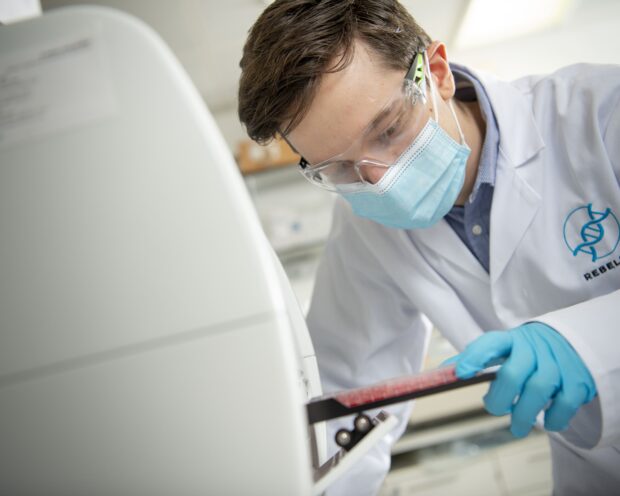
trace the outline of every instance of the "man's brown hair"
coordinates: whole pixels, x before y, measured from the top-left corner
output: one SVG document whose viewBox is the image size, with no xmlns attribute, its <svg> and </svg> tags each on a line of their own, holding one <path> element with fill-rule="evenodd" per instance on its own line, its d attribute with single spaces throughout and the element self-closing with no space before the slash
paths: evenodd
<svg viewBox="0 0 620 496">
<path fill-rule="evenodd" d="M 352 60 L 355 40 L 363 42 L 378 55 L 388 69 L 407 70 L 412 62 L 414 54 L 430 45 L 431 39 L 397 0 L 276 0 L 261 15 L 250 30 L 240 64 L 242 71 L 239 90 L 239 117 L 251 138 L 260 143 L 267 143 L 279 133 L 285 135 L 302 120 L 311 102 L 323 74 L 344 69 Z M 285 122 L 286 128 L 280 129 Z"/>
</svg>

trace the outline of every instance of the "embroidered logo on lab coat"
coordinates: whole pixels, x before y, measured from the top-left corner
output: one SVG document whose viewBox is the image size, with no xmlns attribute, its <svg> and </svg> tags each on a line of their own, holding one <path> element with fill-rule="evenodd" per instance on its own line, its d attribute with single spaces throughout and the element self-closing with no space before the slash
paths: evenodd
<svg viewBox="0 0 620 496">
<path fill-rule="evenodd" d="M 608 208 L 595 208 L 591 202 L 590 204 L 576 208 L 569 213 L 564 223 L 563 231 L 565 243 L 574 257 L 588 257 L 593 262 L 612 255 L 620 242 L 620 224 L 615 214 Z"/>
</svg>

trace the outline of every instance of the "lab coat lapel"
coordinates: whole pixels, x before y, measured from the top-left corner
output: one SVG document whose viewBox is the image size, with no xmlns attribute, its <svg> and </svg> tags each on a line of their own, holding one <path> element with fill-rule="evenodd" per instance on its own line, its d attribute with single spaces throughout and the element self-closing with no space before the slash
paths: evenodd
<svg viewBox="0 0 620 496">
<path fill-rule="evenodd" d="M 542 160 L 540 152 L 545 146 L 534 119 L 531 103 L 526 96 L 510 83 L 501 82 L 487 76 L 480 76 L 487 92 L 498 123 L 500 139 L 496 179 L 491 215 L 490 242 L 490 274 L 492 284 L 498 281 L 527 230 L 531 224 L 541 204 L 541 198 L 538 192 L 542 175 Z"/>
<path fill-rule="evenodd" d="M 515 167 L 500 160 L 498 164 L 494 197 L 491 214 L 490 241 L 490 272 L 491 282 L 495 283 L 499 279 L 527 230 L 531 224 L 541 204 L 541 198 L 538 194 L 518 172 Z"/>
<path fill-rule="evenodd" d="M 488 281 L 489 276 L 482 266 L 446 221 L 443 220 L 428 228 L 412 231 L 416 238 L 430 250 L 435 252 L 439 255 L 458 264 L 464 270 L 478 278 L 484 281 Z"/>
</svg>

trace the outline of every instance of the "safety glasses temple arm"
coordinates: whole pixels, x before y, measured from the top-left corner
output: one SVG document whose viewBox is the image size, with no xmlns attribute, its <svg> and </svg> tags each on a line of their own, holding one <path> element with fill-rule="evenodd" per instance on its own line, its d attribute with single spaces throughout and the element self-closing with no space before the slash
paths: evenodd
<svg viewBox="0 0 620 496">
<path fill-rule="evenodd" d="M 424 65 L 424 57 L 423 53 L 415 53 L 413 61 L 405 77 L 405 80 L 411 81 L 418 86 L 422 87 L 425 80 Z"/>
</svg>

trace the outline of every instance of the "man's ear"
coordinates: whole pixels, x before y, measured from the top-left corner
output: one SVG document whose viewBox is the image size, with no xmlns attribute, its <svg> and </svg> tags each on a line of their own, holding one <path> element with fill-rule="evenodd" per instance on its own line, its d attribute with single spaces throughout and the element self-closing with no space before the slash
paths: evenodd
<svg viewBox="0 0 620 496">
<path fill-rule="evenodd" d="M 446 47 L 444 43 L 436 41 L 427 47 L 427 55 L 432 76 L 439 94 L 444 101 L 446 101 L 453 97 L 455 92 L 455 84 L 453 76 L 448 63 Z"/>
</svg>

